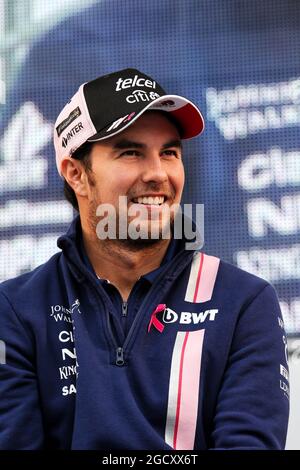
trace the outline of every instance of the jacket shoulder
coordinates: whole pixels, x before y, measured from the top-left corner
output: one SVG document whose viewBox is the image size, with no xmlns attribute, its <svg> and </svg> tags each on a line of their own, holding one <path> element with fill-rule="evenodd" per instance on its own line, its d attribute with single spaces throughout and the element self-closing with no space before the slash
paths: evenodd
<svg viewBox="0 0 300 470">
<path fill-rule="evenodd" d="M 221 294 L 225 300 L 226 298 L 230 304 L 241 303 L 245 307 L 253 302 L 254 299 L 258 298 L 263 299 L 267 298 L 273 302 L 278 302 L 278 296 L 273 285 L 265 279 L 242 269 L 225 261 L 220 261 L 219 278 L 219 286 Z"/>
<path fill-rule="evenodd" d="M 58 252 L 53 255 L 48 261 L 37 267 L 33 270 L 27 273 L 18 276 L 0 283 L 0 293 L 3 294 L 9 298 L 15 298 L 19 295 L 31 295 L 35 291 L 41 286 L 53 279 L 53 276 L 57 276 L 59 272 L 59 263 L 62 256 L 62 252 Z"/>
<path fill-rule="evenodd" d="M 232 283 L 242 286 L 246 284 L 255 289 L 261 289 L 271 284 L 267 280 L 260 277 L 254 274 L 244 270 L 228 262 L 221 260 L 220 263 L 220 271 L 225 282 Z"/>
<path fill-rule="evenodd" d="M 268 285 L 270 285 L 268 281 L 256 275 L 242 269 L 234 265 L 215 256 L 205 253 L 206 252 L 195 251 L 191 263 L 191 271 L 194 270 L 198 275 L 200 277 L 214 278 L 218 284 L 219 281 L 223 285 L 231 288 L 235 286 L 243 287 L 244 286 L 249 286 L 249 288 L 258 289 L 258 290 L 262 289 Z"/>
</svg>

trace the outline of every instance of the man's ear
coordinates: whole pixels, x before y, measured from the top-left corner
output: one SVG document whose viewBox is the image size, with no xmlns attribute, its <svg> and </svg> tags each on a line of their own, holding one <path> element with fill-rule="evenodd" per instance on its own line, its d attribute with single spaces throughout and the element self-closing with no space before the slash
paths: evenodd
<svg viewBox="0 0 300 470">
<path fill-rule="evenodd" d="M 88 181 L 85 169 L 84 168 L 80 161 L 70 157 L 66 157 L 61 164 L 61 172 L 66 181 L 76 194 L 78 196 L 83 196 L 81 197 L 87 196 L 87 190 L 88 186 L 87 183 Z"/>
</svg>

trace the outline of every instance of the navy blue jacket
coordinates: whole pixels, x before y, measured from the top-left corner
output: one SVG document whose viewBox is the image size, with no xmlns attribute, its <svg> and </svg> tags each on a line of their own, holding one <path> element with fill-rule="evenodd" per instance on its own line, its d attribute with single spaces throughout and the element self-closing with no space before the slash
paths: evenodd
<svg viewBox="0 0 300 470">
<path fill-rule="evenodd" d="M 128 332 L 124 335 L 118 310 L 105 289 L 80 256 L 78 233 L 80 225 L 74 221 L 67 234 L 59 239 L 60 252 L 32 272 L 0 284 L 0 339 L 6 350 L 6 358 L 0 362 L 0 449 L 267 449 L 284 449 L 288 418 L 288 374 L 286 341 L 278 301 L 273 288 L 265 281 L 220 260 L 197 251 L 179 250 L 172 259 L 164 263 L 140 304 Z"/>
</svg>

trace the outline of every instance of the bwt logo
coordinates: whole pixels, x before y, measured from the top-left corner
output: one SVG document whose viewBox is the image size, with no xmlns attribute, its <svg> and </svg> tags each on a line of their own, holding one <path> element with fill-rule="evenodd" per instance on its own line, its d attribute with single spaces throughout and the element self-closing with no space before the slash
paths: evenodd
<svg viewBox="0 0 300 470">
<path fill-rule="evenodd" d="M 6 364 L 6 345 L 4 341 L 0 340 L 0 364 Z"/>
<path fill-rule="evenodd" d="M 179 324 L 189 324 L 193 323 L 194 324 L 203 323 L 207 319 L 210 321 L 214 321 L 215 317 L 218 312 L 218 309 L 210 309 L 203 312 L 196 313 L 190 312 L 181 312 L 180 316 L 176 312 L 169 308 L 165 308 L 163 316 L 163 323 L 173 323 L 179 320 Z"/>
</svg>

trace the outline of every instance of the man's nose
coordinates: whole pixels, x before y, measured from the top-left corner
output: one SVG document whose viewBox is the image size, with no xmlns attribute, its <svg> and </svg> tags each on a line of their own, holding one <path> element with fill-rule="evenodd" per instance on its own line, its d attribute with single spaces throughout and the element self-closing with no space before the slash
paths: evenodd
<svg viewBox="0 0 300 470">
<path fill-rule="evenodd" d="M 162 183 L 166 181 L 168 177 L 164 164 L 159 154 L 153 154 L 143 162 L 144 167 L 142 177 L 143 182 L 147 183 L 151 182 Z"/>
</svg>

